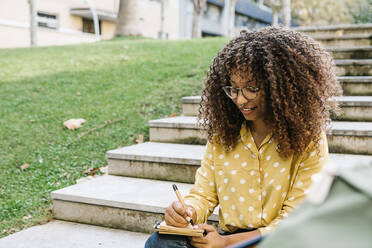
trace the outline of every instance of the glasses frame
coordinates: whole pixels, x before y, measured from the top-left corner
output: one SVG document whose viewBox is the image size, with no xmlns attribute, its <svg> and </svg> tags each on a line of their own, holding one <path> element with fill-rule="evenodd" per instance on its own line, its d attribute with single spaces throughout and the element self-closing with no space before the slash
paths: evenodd
<svg viewBox="0 0 372 248">
<path fill-rule="evenodd" d="M 248 100 L 252 100 L 256 99 L 257 96 L 259 91 L 260 91 L 260 88 L 251 86 L 248 86 L 240 88 L 229 86 L 223 86 L 222 88 L 227 96 L 231 99 L 234 100 L 238 97 L 240 91 L 243 97 Z M 248 98 L 248 97 L 244 95 L 243 89 L 248 89 L 251 93 L 255 93 L 255 97 L 253 98 Z M 237 94 L 237 96 L 235 97 L 230 96 L 228 92 L 229 92 L 229 89 L 234 89 L 238 91 Z"/>
</svg>

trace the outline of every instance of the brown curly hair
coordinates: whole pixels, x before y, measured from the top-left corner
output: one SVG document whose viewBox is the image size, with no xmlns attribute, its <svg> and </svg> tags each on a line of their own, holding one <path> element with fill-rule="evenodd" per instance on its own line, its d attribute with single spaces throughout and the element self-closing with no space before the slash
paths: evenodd
<svg viewBox="0 0 372 248">
<path fill-rule="evenodd" d="M 318 142 L 322 131 L 326 130 L 330 124 L 330 112 L 339 113 L 337 101 L 328 101 L 332 97 L 341 95 L 342 91 L 335 75 L 335 67 L 333 59 L 321 46 L 318 42 L 306 35 L 281 27 L 270 26 L 251 32 L 242 29 L 239 36 L 233 39 L 218 53 L 209 69 L 201 99 L 198 118 L 199 125 L 205 129 L 210 143 L 215 137 L 218 143 L 223 145 L 226 150 L 235 146 L 237 141 L 240 137 L 240 129 L 245 119 L 243 115 L 230 98 L 226 96 L 222 88 L 230 84 L 229 78 L 233 70 L 254 75 L 254 79 L 263 91 L 263 97 L 266 104 L 266 117 L 265 121 L 273 131 L 273 136 L 278 142 L 280 146 L 280 155 L 286 157 L 295 153 L 303 153 L 311 141 Z"/>
</svg>

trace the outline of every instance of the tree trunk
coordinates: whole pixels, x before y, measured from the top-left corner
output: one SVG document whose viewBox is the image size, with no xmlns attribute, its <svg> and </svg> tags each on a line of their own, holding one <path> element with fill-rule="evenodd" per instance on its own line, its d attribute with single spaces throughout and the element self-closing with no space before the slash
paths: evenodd
<svg viewBox="0 0 372 248">
<path fill-rule="evenodd" d="M 279 11 L 275 8 L 273 8 L 272 11 L 273 15 L 272 16 L 272 24 L 273 26 L 277 26 L 279 22 L 279 14 L 278 16 L 279 12 L 278 14 Z"/>
<path fill-rule="evenodd" d="M 30 9 L 30 45 L 32 46 L 36 46 L 37 44 L 37 27 L 36 16 L 37 16 L 35 0 L 29 0 Z"/>
<path fill-rule="evenodd" d="M 164 39 L 165 39 L 165 9 L 166 0 L 160 0 L 160 5 L 161 3 L 160 10 L 160 27 L 159 38 L 163 40 Z"/>
<path fill-rule="evenodd" d="M 230 0 L 229 13 L 229 21 L 228 32 L 228 36 L 233 37 L 235 34 L 235 10 L 236 0 Z"/>
<path fill-rule="evenodd" d="M 282 5 L 282 1 L 284 0 L 270 0 L 269 2 L 270 6 L 272 9 L 272 25 L 275 26 L 279 24 L 279 13 Z"/>
<path fill-rule="evenodd" d="M 282 0 L 282 5 L 283 21 L 283 25 L 289 28 L 290 27 L 291 19 L 291 1 L 289 0 Z"/>
<path fill-rule="evenodd" d="M 115 33 L 116 37 L 118 35 L 125 35 L 132 36 L 141 35 L 140 31 L 138 27 L 138 12 L 139 10 L 137 0 L 120 0 L 119 7 L 118 18 Z"/>
<path fill-rule="evenodd" d="M 201 15 L 203 12 L 206 6 L 206 0 L 193 0 L 193 7 L 194 11 L 193 12 L 192 31 L 192 38 L 200 38 L 201 36 Z"/>
</svg>

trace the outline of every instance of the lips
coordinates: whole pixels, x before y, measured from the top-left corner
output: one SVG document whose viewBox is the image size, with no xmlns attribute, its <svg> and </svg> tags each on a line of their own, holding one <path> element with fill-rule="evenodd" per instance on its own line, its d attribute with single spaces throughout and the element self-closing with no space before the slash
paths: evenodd
<svg viewBox="0 0 372 248">
<path fill-rule="evenodd" d="M 258 106 L 253 106 L 255 107 L 246 107 L 240 108 L 240 111 L 244 114 L 248 114 L 254 111 L 257 107 Z"/>
</svg>

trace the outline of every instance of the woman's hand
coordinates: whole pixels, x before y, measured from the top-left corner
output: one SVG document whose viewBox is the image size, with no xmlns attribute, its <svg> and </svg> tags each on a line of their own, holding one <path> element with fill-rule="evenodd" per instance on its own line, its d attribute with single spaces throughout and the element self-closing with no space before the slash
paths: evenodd
<svg viewBox="0 0 372 248">
<path fill-rule="evenodd" d="M 221 248 L 226 247 L 226 242 L 225 237 L 220 235 L 212 225 L 204 224 L 200 224 L 197 226 L 201 229 L 203 229 L 207 232 L 206 236 L 202 237 L 192 237 L 190 242 L 194 247 L 199 248 Z"/>
<path fill-rule="evenodd" d="M 186 213 L 186 212 L 182 205 L 179 201 L 175 201 L 166 209 L 165 214 L 165 221 L 167 225 L 178 227 L 185 227 L 189 225 L 189 223 L 186 218 L 188 217 L 186 216 L 190 216 L 194 222 L 195 224 L 196 218 L 196 213 L 195 209 L 191 206 L 186 204 L 188 213 Z"/>
</svg>

